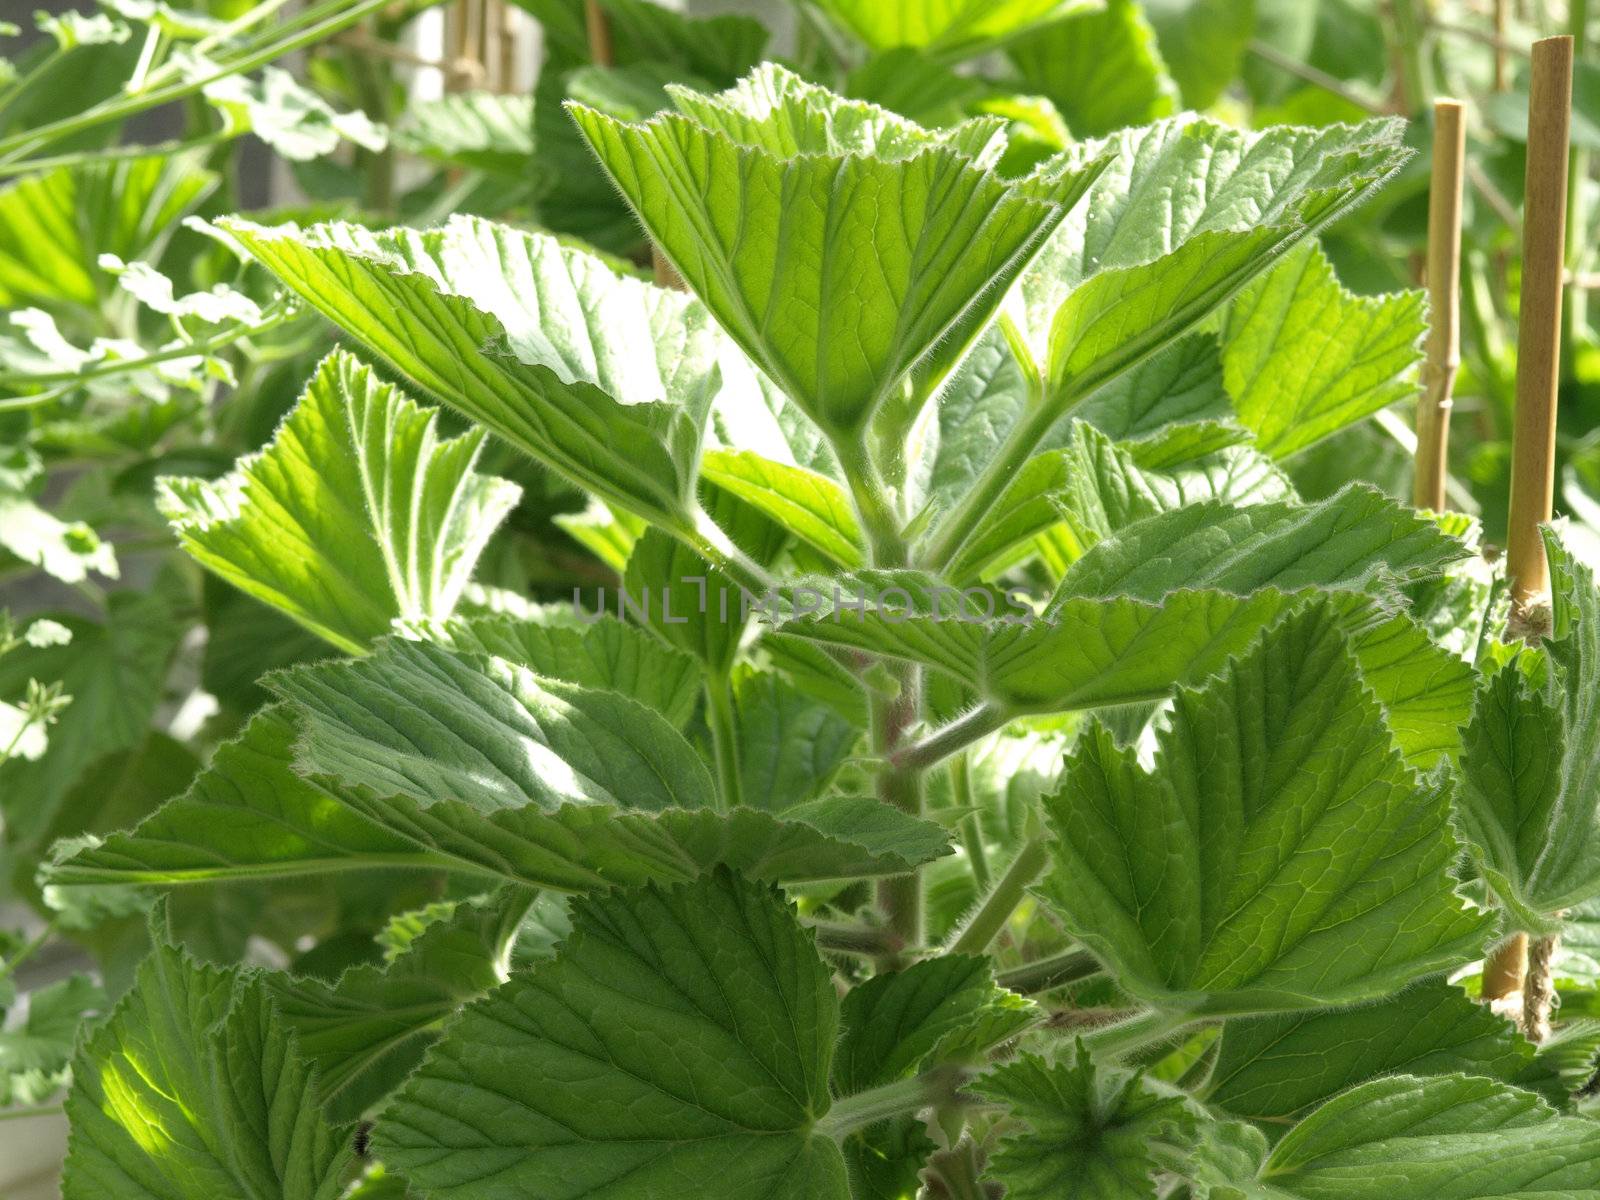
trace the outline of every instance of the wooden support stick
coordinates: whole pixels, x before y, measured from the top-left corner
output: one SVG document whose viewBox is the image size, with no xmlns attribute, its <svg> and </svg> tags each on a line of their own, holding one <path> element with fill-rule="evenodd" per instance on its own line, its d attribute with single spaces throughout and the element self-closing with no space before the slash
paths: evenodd
<svg viewBox="0 0 1600 1200">
<path fill-rule="evenodd" d="M 1463 104 L 1453 99 L 1436 100 L 1430 199 L 1426 280 L 1430 301 L 1430 326 L 1423 377 L 1424 393 L 1418 402 L 1416 417 L 1417 443 L 1414 489 L 1414 506 L 1439 511 L 1445 510 L 1449 435 L 1453 388 L 1460 361 L 1459 320 L 1462 202 L 1465 158 Z"/>
<path fill-rule="evenodd" d="M 608 67 L 614 65 L 614 50 L 609 19 L 599 0 L 585 0 L 585 11 L 587 38 L 591 59 L 596 66 Z"/>
<path fill-rule="evenodd" d="M 1573 48 L 1570 35 L 1540 40 L 1533 45 L 1523 233 L 1523 265 L 1507 563 L 1512 602 L 1511 631 L 1520 635 L 1536 625 L 1527 616 L 1548 590 L 1548 569 L 1539 528 L 1553 513 L 1555 436 L 1565 238 Z M 1525 989 L 1527 939 L 1520 934 L 1496 950 L 1485 964 L 1484 997 L 1500 1000 L 1521 990 L 1542 997 L 1540 980 Z"/>
<path fill-rule="evenodd" d="M 1524 607 L 1544 594 L 1549 584 L 1539 527 L 1551 519 L 1554 487 L 1554 457 L 1564 263 L 1573 46 L 1571 36 L 1546 38 L 1534 44 L 1523 231 L 1523 257 L 1507 568 L 1514 605 Z"/>
<path fill-rule="evenodd" d="M 1509 22 L 1509 12 L 1510 0 L 1494 0 L 1493 20 L 1495 45 L 1494 50 L 1493 92 L 1500 93 L 1509 90 L 1509 68 L 1506 41 Z"/>
</svg>

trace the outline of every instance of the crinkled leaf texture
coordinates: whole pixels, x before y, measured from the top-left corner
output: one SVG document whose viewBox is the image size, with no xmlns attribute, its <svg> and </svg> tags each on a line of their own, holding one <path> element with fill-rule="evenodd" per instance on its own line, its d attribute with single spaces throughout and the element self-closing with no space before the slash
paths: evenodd
<svg viewBox="0 0 1600 1200">
<path fill-rule="evenodd" d="M 1029 1001 L 996 985 L 989 959 L 980 956 L 947 955 L 918 962 L 903 970 L 878 975 L 854 988 L 845 999 L 842 1012 L 842 1032 L 833 1068 L 834 1089 L 844 1095 L 902 1079 L 937 1063 L 971 1059 L 1019 1034 L 1039 1018 L 1039 1009 Z"/>
<path fill-rule="evenodd" d="M 1366 487 L 1355 486 L 1315 506 L 1280 502 L 1239 507 L 1210 501 L 1138 519 L 1096 544 L 1070 567 L 1052 600 L 1036 618 L 1015 596 L 965 595 L 920 571 L 865 571 L 791 590 L 784 632 L 937 667 L 1011 711 L 1051 711 L 1097 707 L 1160 698 L 1179 682 L 1198 683 L 1247 648 L 1259 631 L 1295 603 L 1301 590 L 1342 589 L 1333 602 L 1408 759 L 1424 769 L 1454 750 L 1472 698 L 1472 669 L 1430 641 L 1421 626 L 1360 592 L 1387 593 L 1395 582 L 1428 576 L 1463 555 L 1464 548 L 1435 525 Z M 1086 517 L 1106 521 L 1124 500 L 1112 493 L 1112 505 Z M 865 612 L 853 602 L 866 595 Z"/>
<path fill-rule="evenodd" d="M 701 429 L 719 383 L 718 340 L 706 312 L 690 298 L 619 274 L 601 260 L 542 234 L 528 234 L 475 218 L 454 218 L 440 230 L 372 232 L 350 224 L 265 228 L 233 217 L 222 223 L 225 231 L 311 305 L 413 381 L 566 478 L 628 511 L 672 527 L 683 527 L 691 512 Z"/>
<path fill-rule="evenodd" d="M 973 122 L 936 135 L 872 106 L 840 99 L 768 64 L 730 91 L 713 97 L 674 89 L 678 111 L 635 125 L 574 105 L 573 115 L 604 166 L 668 259 L 733 338 L 800 407 L 826 430 L 854 436 L 915 367 L 928 387 L 942 379 L 981 330 L 1012 282 L 1100 169 L 1063 163 L 1021 182 L 1007 183 L 981 163 L 996 133 L 992 123 Z"/>
<path fill-rule="evenodd" d="M 620 693 L 665 718 L 674 728 L 682 730 L 692 715 L 701 690 L 701 673 L 692 657 L 652 637 L 642 629 L 607 615 L 588 623 L 563 624 L 505 614 L 457 618 L 417 629 L 418 634 L 465 654 L 501 658 L 540 675 L 590 688 Z"/>
<path fill-rule="evenodd" d="M 433 1200 L 473 1200 L 486 1195 L 537 1195 L 547 1200 L 634 1196 L 695 1196 L 710 1200 L 849 1200 L 845 1162 L 836 1141 L 813 1128 L 830 1107 L 829 1068 L 839 1023 L 839 1004 L 828 969 L 784 902 L 771 889 L 719 872 L 686 886 L 611 893 L 574 902 L 572 935 L 553 960 L 516 973 L 506 985 L 465 1009 L 379 1120 L 374 1149 Z"/>
<path fill-rule="evenodd" d="M 1600 598 L 1591 570 L 1577 561 L 1552 530 L 1544 538 L 1551 573 L 1553 630 L 1542 651 L 1526 650 L 1483 683 L 1465 739 L 1459 806 L 1462 825 L 1478 864 L 1515 924 L 1540 933 L 1559 928 L 1559 913 L 1600 895 L 1600 716 Z"/>
<path fill-rule="evenodd" d="M 475 472 L 482 433 L 440 438 L 436 415 L 416 405 L 345 352 L 335 352 L 319 365 L 299 403 L 262 453 L 242 459 L 233 473 L 219 480 L 168 477 L 160 481 L 158 503 L 192 556 L 238 588 L 286 613 L 341 649 L 360 654 L 396 620 L 444 620 L 451 615 L 488 540 L 521 495 L 516 485 Z"/>
<path fill-rule="evenodd" d="M 132 988 L 107 1021 L 86 1040 L 75 1059 L 73 1087 L 66 1106 L 73 1129 L 62 1184 L 65 1200 L 214 1200 L 218 1197 L 269 1197 L 273 1200 L 333 1200 L 342 1193 L 351 1152 L 350 1131 L 331 1123 L 315 1100 L 316 1078 L 277 1011 L 261 978 L 244 971 L 202 965 L 158 937 Z"/>
<path fill-rule="evenodd" d="M 1313 244 L 1298 250 L 1242 291 L 1227 308 L 1222 335 L 1227 386 L 1242 422 L 1252 430 L 1262 450 L 1275 458 L 1285 458 L 1395 402 L 1412 397 L 1418 391 L 1426 322 L 1423 292 L 1411 291 L 1381 296 L 1357 296 L 1342 288 L 1321 248 Z"/>
<path fill-rule="evenodd" d="M 1436 980 L 1413 987 L 1374 1006 L 1231 1020 L 1224 1029 L 1220 1051 L 1203 1093 L 1206 1101 L 1237 1116 L 1260 1121 L 1278 1121 L 1296 1117 L 1350 1087 L 1382 1075 L 1402 1073 L 1419 1076 L 1462 1073 L 1515 1081 L 1533 1061 L 1534 1049 L 1508 1021 L 1451 984 Z"/>
<path fill-rule="evenodd" d="M 1179 689 L 1151 772 L 1097 724 L 1072 755 L 1061 789 L 1044 803 L 1054 837 L 1055 865 L 1040 890 L 1071 931 L 1107 963 L 1123 986 L 1157 1006 L 1181 1012 L 1227 1014 L 1297 1010 L 1378 999 L 1422 976 L 1472 959 L 1488 932 L 1487 918 L 1468 911 L 1450 876 L 1458 851 L 1443 782 L 1423 779 L 1406 765 L 1330 607 L 1318 603 L 1274 625 L 1253 648 L 1200 689 Z"/>
<path fill-rule="evenodd" d="M 1539 1097 L 1490 1079 L 1457 1075 L 1428 1078 L 1400 1075 L 1367 1083 L 1331 1099 L 1292 1129 L 1268 1155 L 1262 1133 L 1246 1125 L 1224 1125 L 1210 1128 L 1194 1171 L 1201 1196 L 1239 1200 L 1558 1200 L 1593 1194 L 1600 1186 L 1600 1144 L 1591 1121 L 1558 1115 Z"/>
<path fill-rule="evenodd" d="M 756 877 L 788 882 L 900 873 L 947 851 L 943 830 L 870 798 L 832 795 L 775 813 L 741 807 L 720 813 L 705 766 L 668 722 L 624 696 L 547 679 L 503 660 L 468 658 L 422 643 L 387 642 L 370 658 L 272 677 L 274 685 L 303 705 L 268 708 L 235 741 L 223 746 L 193 786 L 134 829 L 77 852 L 50 872 L 56 884 L 132 883 L 161 885 L 397 867 L 445 869 L 475 877 L 579 892 L 621 884 L 692 879 L 709 865 L 726 862 Z"/>
<path fill-rule="evenodd" d="M 490 991 L 503 980 L 514 939 L 536 895 L 531 890 L 511 887 L 489 898 L 455 903 L 447 914 L 425 925 L 388 963 L 353 966 L 332 983 L 314 978 L 264 977 L 283 1021 L 296 1034 L 299 1052 L 317 1068 L 318 1093 L 331 1120 L 353 1121 L 382 1100 L 410 1074 L 447 1019 L 464 1004 Z"/>
<path fill-rule="evenodd" d="M 1313 130 L 1282 126 L 1251 134 L 1186 116 L 1119 133 L 1082 151 L 1108 163 L 1082 202 L 1061 224 L 1021 280 L 1016 316 L 1037 361 L 1048 364 L 1050 411 L 1062 411 L 1183 335 L 1286 251 L 1366 199 L 1404 163 L 1409 154 L 1400 145 L 1401 124 L 1389 119 Z"/>
<path fill-rule="evenodd" d="M 1140 1073 L 1096 1063 L 1080 1040 L 1074 1054 L 1052 1065 L 1032 1055 L 1002 1066 L 982 1078 L 972 1089 L 984 1098 L 1008 1105 L 1013 1116 L 1026 1123 L 1027 1131 L 1006 1137 L 992 1157 L 987 1175 L 1006 1185 L 1006 1195 L 1014 1200 L 1154 1200 L 1158 1148 L 1180 1142 L 1196 1122 L 1190 1103 L 1182 1094 L 1148 1082 Z"/>
</svg>

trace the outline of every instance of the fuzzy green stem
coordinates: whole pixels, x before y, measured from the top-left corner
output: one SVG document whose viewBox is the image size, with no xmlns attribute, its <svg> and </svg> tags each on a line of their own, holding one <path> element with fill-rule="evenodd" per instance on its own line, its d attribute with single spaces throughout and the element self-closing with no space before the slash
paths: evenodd
<svg viewBox="0 0 1600 1200">
<path fill-rule="evenodd" d="M 160 156 L 173 156 L 195 149 L 210 148 L 233 141 L 242 135 L 239 131 L 222 130 L 191 138 L 170 140 L 160 143 L 120 146 L 4 163 L 0 163 L 0 177 L 7 177 L 87 164 L 118 160 Z"/>
<path fill-rule="evenodd" d="M 739 549 L 703 508 L 696 507 L 684 523 L 665 529 L 687 547 L 727 575 L 738 586 L 757 597 L 775 588 L 775 581 L 760 565 Z"/>
<path fill-rule="evenodd" d="M 894 668 L 900 685 L 899 693 L 893 697 L 874 693 L 869 703 L 871 745 L 881 756 L 892 761 L 894 751 L 918 717 L 920 702 L 919 678 L 915 667 L 898 663 Z M 879 900 L 887 915 L 888 925 L 908 947 L 922 946 L 924 940 L 922 891 L 920 875 L 913 873 L 884 880 L 879 887 Z M 892 765 L 880 770 L 876 788 L 879 799 L 913 816 L 922 816 L 924 803 L 924 773 L 920 768 Z"/>
<path fill-rule="evenodd" d="M 724 810 L 735 808 L 743 803 L 741 775 L 738 758 L 739 741 L 736 715 L 733 704 L 729 676 L 722 672 L 715 672 L 706 682 L 708 724 L 710 728 L 717 770 L 719 802 Z"/>
<path fill-rule="evenodd" d="M 865 439 L 835 439 L 833 444 L 863 531 L 868 540 L 873 565 L 884 569 L 906 566 L 906 550 L 899 519 L 886 497 L 887 487 L 873 460 Z"/>
<path fill-rule="evenodd" d="M 882 926 L 822 921 L 809 921 L 805 924 L 815 935 L 818 946 L 823 949 L 843 953 L 877 957 L 899 954 L 904 948 L 897 935 Z"/>
<path fill-rule="evenodd" d="M 55 929 L 54 922 L 45 925 L 42 930 L 19 949 L 16 954 L 0 964 L 0 981 L 10 977 L 20 965 L 47 944 Z"/>
<path fill-rule="evenodd" d="M 977 891 L 981 894 L 990 889 L 991 875 L 980 815 L 976 812 L 969 757 L 963 752 L 952 759 L 950 765 L 950 778 L 957 808 L 966 811 L 960 822 L 960 835 Z"/>
<path fill-rule="evenodd" d="M 999 973 L 995 979 L 999 986 L 1022 995 L 1037 995 L 1101 973 L 1103 969 L 1096 957 L 1086 950 L 1075 949 L 1054 955 Z"/>
<path fill-rule="evenodd" d="M 111 360 L 78 370 L 34 375 L 0 375 L 0 388 L 43 387 L 82 383 L 92 379 L 140 370 L 164 362 L 207 354 L 247 337 L 258 335 L 282 324 L 295 314 L 293 309 L 285 307 L 265 315 L 257 324 L 231 328 L 210 337 L 156 351 L 137 359 Z M 0 399 L 0 411 L 31 407 L 52 399 L 54 395 L 47 393 L 39 396 L 19 396 Z"/>
<path fill-rule="evenodd" d="M 911 768 L 929 768 L 986 736 L 1003 728 L 1010 718 L 1009 712 L 993 702 L 987 702 L 969 710 L 961 716 L 935 730 L 920 740 L 906 745 L 890 756 L 895 765 Z"/>
<path fill-rule="evenodd" d="M 1005 873 L 959 934 L 949 943 L 948 952 L 952 954 L 983 954 L 1003 929 L 1025 896 L 1026 890 L 1043 872 L 1049 861 L 1048 844 L 1044 837 L 1035 837 L 1024 844 Z"/>
<path fill-rule="evenodd" d="M 1010 431 L 993 458 L 961 500 L 939 523 L 922 556 L 922 563 L 932 571 L 941 572 L 947 568 L 982 520 L 993 508 L 1042 439 L 1072 404 L 1046 403 L 1041 380 L 1037 385 L 1039 393 L 1030 396 L 1028 409 Z M 1039 379 L 1036 368 L 1032 378 Z"/>
<path fill-rule="evenodd" d="M 817 1124 L 818 1131 L 841 1141 L 851 1133 L 891 1118 L 914 1113 L 937 1102 L 942 1090 L 937 1080 L 929 1076 L 919 1076 L 870 1089 L 838 1100 Z"/>
<path fill-rule="evenodd" d="M 1165 1013 L 1158 1010 L 1149 1010 L 1113 1024 L 1100 1027 L 1078 1035 L 1091 1052 L 1103 1057 L 1115 1057 L 1136 1049 L 1168 1040 L 1191 1021 L 1186 1017 Z"/>
<path fill-rule="evenodd" d="M 1432 75 L 1426 56 L 1426 31 L 1423 16 L 1418 7 L 1419 0 L 1390 0 L 1402 76 L 1401 83 L 1402 93 L 1408 114 L 1420 113 L 1428 103 L 1433 91 Z"/>
</svg>

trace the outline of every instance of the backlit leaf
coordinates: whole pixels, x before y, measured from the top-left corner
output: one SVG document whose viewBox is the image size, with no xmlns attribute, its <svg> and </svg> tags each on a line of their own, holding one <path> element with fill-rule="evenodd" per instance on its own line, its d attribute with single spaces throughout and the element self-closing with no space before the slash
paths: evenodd
<svg viewBox="0 0 1600 1200">
<path fill-rule="evenodd" d="M 1422 779 L 1403 760 L 1331 612 L 1317 605 L 1282 621 L 1253 649 L 1200 689 L 1179 689 L 1168 729 L 1162 730 L 1153 772 L 1097 726 L 1078 744 L 1059 792 L 1047 800 L 1057 864 L 1041 889 L 1071 931 L 1110 966 L 1120 984 L 1154 1004 L 1183 1012 L 1236 1013 L 1290 1011 L 1379 998 L 1420 977 L 1473 958 L 1489 929 L 1455 892 L 1451 869 L 1458 854 L 1443 784 Z"/>
<path fill-rule="evenodd" d="M 553 1200 L 612 1195 L 695 1195 L 710 1200 L 846 1200 L 851 1195 L 838 1145 L 812 1127 L 830 1108 L 828 1078 L 840 1009 L 827 969 L 790 910 L 774 892 L 723 872 L 684 887 L 617 892 L 573 904 L 573 933 L 552 961 L 519 972 L 492 995 L 467 1007 L 380 1119 L 375 1144 L 377 1153 L 428 1196 L 446 1199 L 537 1191 Z"/>
<path fill-rule="evenodd" d="M 342 649 L 360 654 L 396 620 L 444 620 L 451 615 L 491 534 L 519 499 L 520 488 L 474 471 L 483 435 L 441 438 L 435 414 L 418 406 L 346 353 L 335 353 L 321 363 L 297 406 L 262 453 L 243 459 L 234 473 L 218 481 L 166 477 L 158 499 L 191 555 L 242 590 L 279 609 Z"/>
</svg>

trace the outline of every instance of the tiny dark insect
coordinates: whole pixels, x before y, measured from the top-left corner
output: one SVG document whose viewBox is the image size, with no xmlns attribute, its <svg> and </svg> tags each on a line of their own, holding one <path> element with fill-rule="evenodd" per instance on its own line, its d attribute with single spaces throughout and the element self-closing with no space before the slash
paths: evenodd
<svg viewBox="0 0 1600 1200">
<path fill-rule="evenodd" d="M 373 1123 L 369 1121 L 363 1121 L 358 1126 L 354 1135 L 354 1152 L 358 1158 L 368 1158 Z"/>
</svg>

